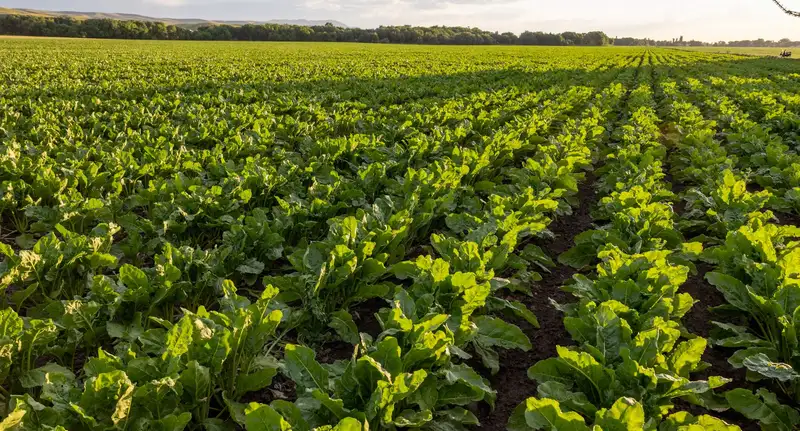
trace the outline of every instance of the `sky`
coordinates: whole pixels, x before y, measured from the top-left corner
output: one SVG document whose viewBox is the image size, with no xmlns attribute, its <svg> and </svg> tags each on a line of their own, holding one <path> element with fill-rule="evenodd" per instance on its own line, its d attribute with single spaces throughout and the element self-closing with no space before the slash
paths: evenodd
<svg viewBox="0 0 800 431">
<path fill-rule="evenodd" d="M 612 36 L 647 37 L 657 39 L 670 39 L 678 37 L 708 41 L 752 39 L 760 38 L 777 40 L 785 37 L 800 41 L 800 19 L 787 16 L 770 0 L 467 0 L 0 0 L 0 6 L 50 10 L 132 13 L 158 17 L 230 20 L 307 19 L 338 20 L 350 26 L 372 28 L 382 25 L 457 25 L 475 27 L 493 31 L 511 31 L 517 33 L 527 30 L 552 32 L 601 30 Z M 785 6 L 800 11 L 800 0 L 782 0 Z"/>
</svg>

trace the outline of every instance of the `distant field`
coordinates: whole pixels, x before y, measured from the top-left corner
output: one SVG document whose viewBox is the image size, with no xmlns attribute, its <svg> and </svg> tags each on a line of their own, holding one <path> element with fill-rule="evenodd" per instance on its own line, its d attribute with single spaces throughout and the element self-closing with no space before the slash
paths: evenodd
<svg viewBox="0 0 800 431">
<path fill-rule="evenodd" d="M 199 42 L 0 38 L 0 430 L 143 431 L 535 431 L 737 431 L 741 429 L 798 430 L 799 381 L 800 273 L 800 187 L 800 62 L 691 50 L 632 48 L 484 47 L 321 43 Z"/>
<path fill-rule="evenodd" d="M 790 51 L 794 51 L 794 58 L 800 58 L 800 48 L 765 48 L 757 47 L 753 48 L 741 47 L 688 47 L 679 49 L 699 52 L 720 53 L 759 56 L 778 56 L 784 49 L 788 49 Z"/>
</svg>

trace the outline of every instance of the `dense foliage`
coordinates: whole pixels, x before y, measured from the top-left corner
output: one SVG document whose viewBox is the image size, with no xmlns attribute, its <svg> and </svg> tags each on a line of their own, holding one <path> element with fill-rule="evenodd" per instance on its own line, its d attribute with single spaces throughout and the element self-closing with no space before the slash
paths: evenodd
<svg viewBox="0 0 800 431">
<path fill-rule="evenodd" d="M 611 44 L 618 46 L 649 46 L 672 47 L 761 47 L 768 48 L 795 47 L 800 46 L 800 41 L 794 41 L 788 38 L 784 38 L 776 41 L 772 40 L 766 40 L 762 38 L 754 40 L 746 40 L 724 41 L 708 42 L 691 39 L 692 40 L 684 40 L 683 37 L 669 40 L 655 40 L 647 38 L 619 37 L 612 39 Z"/>
<path fill-rule="evenodd" d="M 596 31 L 585 33 L 566 32 L 561 34 L 538 32 L 525 32 L 518 36 L 510 32 L 490 32 L 476 28 L 436 26 L 432 27 L 406 26 L 384 26 L 374 29 L 346 28 L 332 25 L 310 26 L 279 24 L 248 24 L 240 26 L 220 24 L 193 26 L 189 28 L 161 23 L 129 20 L 95 19 L 82 20 L 68 17 L 47 17 L 0 14 L 0 34 L 8 35 L 124 39 L 254 41 L 297 41 L 387 43 L 447 45 L 535 45 L 556 46 L 563 45 L 586 46 L 600 46 L 609 44 L 609 38 L 602 32 Z"/>
<path fill-rule="evenodd" d="M 791 430 L 800 426 L 800 342 L 800 230 L 787 221 L 800 214 L 800 156 L 797 142 L 799 69 L 791 62 L 669 50 L 565 48 L 485 48 L 312 44 L 0 39 L 2 93 L 0 103 L 0 430 L 463 430 L 484 428 L 481 420 L 499 413 L 509 430 L 736 430 L 757 420 L 764 430 Z M 524 402 L 503 412 L 512 391 L 497 376 L 529 367 Z M 575 275 L 562 284 L 568 299 L 547 304 L 557 274 Z M 587 206 L 592 220 L 579 233 L 566 229 Z M 705 301 L 714 290 L 721 292 L 711 323 Z M 568 344 L 547 336 L 562 327 Z M 554 240 L 570 244 L 560 254 L 551 246 Z"/>
</svg>

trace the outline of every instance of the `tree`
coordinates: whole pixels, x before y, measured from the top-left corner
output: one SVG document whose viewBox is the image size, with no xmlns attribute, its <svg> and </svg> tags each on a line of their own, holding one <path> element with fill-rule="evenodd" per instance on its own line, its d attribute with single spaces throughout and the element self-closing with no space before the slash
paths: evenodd
<svg viewBox="0 0 800 431">
<path fill-rule="evenodd" d="M 495 39 L 499 44 L 506 45 L 514 45 L 519 43 L 519 37 L 515 34 L 510 32 L 506 32 L 501 34 L 495 34 Z"/>
<path fill-rule="evenodd" d="M 565 32 L 561 34 L 561 35 L 567 45 L 582 45 L 583 40 L 583 36 L 575 32 Z"/>
<path fill-rule="evenodd" d="M 524 45 L 536 45 L 540 41 L 535 33 L 528 31 L 526 31 L 521 34 L 519 38 L 519 42 Z"/>
<path fill-rule="evenodd" d="M 598 31 L 593 31 L 585 34 L 582 38 L 582 44 L 592 46 L 604 46 L 610 44 L 610 39 L 604 32 Z"/>
<path fill-rule="evenodd" d="M 772 0 L 783 12 L 789 15 L 796 17 L 800 17 L 800 12 L 795 12 L 797 11 L 790 10 L 783 6 L 783 4 L 778 0 Z"/>
</svg>

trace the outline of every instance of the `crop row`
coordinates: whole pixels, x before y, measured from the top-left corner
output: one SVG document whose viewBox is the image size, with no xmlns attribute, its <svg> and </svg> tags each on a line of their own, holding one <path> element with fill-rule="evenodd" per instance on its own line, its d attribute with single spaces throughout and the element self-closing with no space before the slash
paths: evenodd
<svg viewBox="0 0 800 431">
<path fill-rule="evenodd" d="M 797 403 L 796 376 L 793 366 L 797 342 L 795 332 L 797 304 L 793 299 L 797 284 L 800 228 L 788 225 L 779 225 L 773 213 L 765 208 L 785 209 L 783 194 L 786 187 L 782 181 L 765 182 L 766 172 L 774 173 L 773 178 L 781 178 L 786 160 L 797 160 L 797 155 L 767 128 L 751 121 L 745 113 L 716 90 L 695 82 L 694 86 L 700 89 L 687 98 L 672 82 L 664 85 L 671 102 L 668 107 L 678 133 L 675 142 L 675 173 L 686 172 L 682 179 L 689 187 L 686 192 L 687 203 L 684 228 L 691 232 L 706 232 L 700 239 L 712 245 L 702 256 L 713 267 L 704 277 L 724 296 L 725 304 L 715 309 L 721 321 L 713 321 L 712 342 L 730 355 L 728 361 L 733 368 L 746 370 L 747 381 L 761 382 L 754 386 L 743 386 L 724 393 L 725 401 L 734 409 L 749 418 L 760 422 L 763 429 L 792 430 L 800 423 L 800 416 L 792 404 Z M 705 107 L 709 99 L 724 101 L 718 105 L 726 142 L 719 142 L 716 122 L 705 120 L 701 110 L 692 104 L 692 98 Z M 749 180 L 765 186 L 766 190 L 750 191 Z M 749 104 L 753 100 L 743 96 L 742 103 Z M 779 151 L 782 155 L 777 158 L 767 156 Z M 776 388 L 780 397 L 769 391 Z"/>
<path fill-rule="evenodd" d="M 498 348 L 530 349 L 530 342 L 520 329 L 500 318 L 507 312 L 536 325 L 536 317 L 522 304 L 502 299 L 501 290 L 522 289 L 540 277 L 534 269 L 550 260 L 525 238 L 544 235 L 553 214 L 568 214 L 581 170 L 591 157 L 585 143 L 604 131 L 600 125 L 621 97 L 621 86 L 606 86 L 618 70 L 598 70 L 599 94 L 591 87 L 568 87 L 559 73 L 539 82 L 541 93 L 502 91 L 439 104 L 419 103 L 417 113 L 401 115 L 399 108 L 361 112 L 305 109 L 262 119 L 250 98 L 214 101 L 205 90 L 171 102 L 158 95 L 136 114 L 137 100 L 88 98 L 55 111 L 67 116 L 67 131 L 53 121 L 46 106 L 15 106 L 6 122 L 20 132 L 5 148 L 5 215 L 17 233 L 14 244 L 3 245 L 3 287 L 9 294 L 4 307 L 8 424 L 36 428 L 64 426 L 70 429 L 222 427 L 237 423 L 250 429 L 340 427 L 461 427 L 478 423 L 466 405 L 480 401 L 492 403 L 497 393 L 465 360 L 475 355 L 489 372 L 498 371 Z M 377 313 L 380 331 L 361 334 L 351 309 L 369 298 L 390 299 Z M 315 345 L 333 338 L 352 344 L 352 358 L 322 363 L 299 340 Z M 275 378 L 291 380 L 294 395 L 273 390 L 270 402 L 246 401 L 275 387 Z M 380 130 L 354 130 L 361 123 L 379 125 Z M 562 131 L 546 141 L 551 126 Z"/>
<path fill-rule="evenodd" d="M 659 123 L 650 85 L 636 82 L 628 98 L 628 115 L 602 153 L 605 164 L 598 171 L 600 177 L 596 186 L 602 196 L 593 214 L 599 229 L 583 232 L 575 238 L 575 246 L 558 258 L 562 263 L 582 268 L 600 261 L 590 276 L 576 275 L 572 283 L 564 286 L 579 302 L 556 305 L 565 314 L 564 323 L 577 347 L 558 347 L 558 357 L 538 362 L 529 371 L 530 378 L 537 381 L 538 397 L 530 398 L 516 410 L 508 429 L 693 429 L 738 429 L 708 415 L 696 417 L 686 412 L 670 413 L 679 398 L 699 399 L 729 380 L 716 376 L 703 380 L 692 380 L 690 374 L 708 367 L 700 360 L 708 342 L 702 338 L 686 334 L 680 320 L 696 302 L 689 294 L 677 292 L 690 273 L 689 261 L 703 250 L 699 243 L 685 243 L 677 228 L 671 202 L 674 196 L 662 170 L 667 151 L 660 139 Z"/>
<path fill-rule="evenodd" d="M 738 429 L 710 415 L 684 413 L 688 403 L 720 413 L 730 407 L 767 426 L 793 424 L 798 413 L 766 392 L 707 372 L 707 340 L 689 331 L 683 321 L 697 301 L 680 288 L 704 260 L 715 266 L 708 279 L 723 292 L 734 277 L 740 300 L 753 291 L 751 321 L 721 319 L 711 344 L 737 348 L 731 363 L 773 379 L 782 402 L 795 395 L 791 357 L 797 257 L 794 228 L 775 226 L 768 210 L 793 212 L 795 152 L 790 148 L 794 84 L 721 55 L 647 50 L 581 51 L 580 57 L 549 49 L 451 50 L 446 48 L 291 46 L 229 45 L 209 57 L 208 45 L 18 40 L 0 44 L 9 61 L 0 66 L 4 86 L 0 112 L 0 429 L 139 430 L 462 430 L 480 427 L 479 416 L 507 394 L 492 379 L 508 365 L 505 350 L 531 351 L 539 322 L 529 303 L 544 300 L 543 283 L 569 265 L 579 273 L 564 287 L 576 302 L 555 304 L 574 345 L 558 346 L 557 356 L 532 364 L 529 374 L 537 394 L 516 409 L 509 429 Z M 592 205 L 595 228 L 575 236 L 573 247 L 556 259 L 543 244 L 554 240 L 553 220 L 569 223 L 579 205 Z M 670 187 L 675 180 L 687 184 L 685 212 Z M 595 187 L 598 203 L 579 201 L 579 187 Z M 728 133 L 722 139 L 703 115 L 717 116 Z M 739 259 L 745 240 L 761 260 Z M 729 75 L 712 73 L 715 66 L 731 64 Z M 747 191 L 746 182 L 757 182 L 765 191 Z M 750 412 L 742 406 L 755 400 L 763 407 Z M 586 185 L 589 170 L 598 181 Z M 99 52 L 115 51 L 114 61 Z"/>
</svg>

